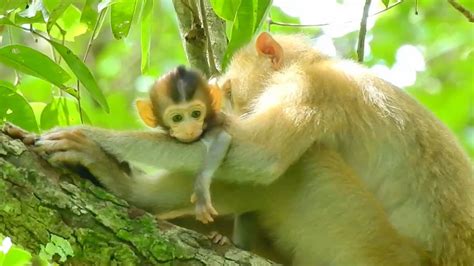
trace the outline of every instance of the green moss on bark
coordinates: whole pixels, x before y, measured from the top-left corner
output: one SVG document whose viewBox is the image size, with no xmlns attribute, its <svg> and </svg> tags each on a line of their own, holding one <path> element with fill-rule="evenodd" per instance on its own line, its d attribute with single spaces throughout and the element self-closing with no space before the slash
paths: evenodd
<svg viewBox="0 0 474 266">
<path fill-rule="evenodd" d="M 62 169 L 54 169 L 37 156 L 25 149 L 20 142 L 12 140 L 0 133 L 0 234 L 11 237 L 14 243 L 22 246 L 33 254 L 41 254 L 55 261 L 68 264 L 123 265 L 154 265 L 158 264 L 199 265 L 270 265 L 270 262 L 250 253 L 231 247 L 216 247 L 205 237 L 195 232 L 174 226 L 162 221 L 157 221 L 153 215 L 146 213 L 138 217 L 130 217 L 129 212 L 131 207 L 127 203 L 88 181 Z"/>
</svg>

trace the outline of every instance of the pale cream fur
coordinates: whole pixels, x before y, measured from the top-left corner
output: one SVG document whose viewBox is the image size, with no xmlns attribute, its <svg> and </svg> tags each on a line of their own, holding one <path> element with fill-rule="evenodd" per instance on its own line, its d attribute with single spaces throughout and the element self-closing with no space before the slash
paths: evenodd
<svg viewBox="0 0 474 266">
<path fill-rule="evenodd" d="M 274 36 L 283 50 L 282 66 L 275 70 L 270 60 L 256 51 L 254 44 L 250 44 L 235 55 L 223 80 L 231 79 L 235 117 L 231 118 L 227 130 L 233 137 L 231 148 L 225 161 L 216 174 L 212 189 L 213 201 L 220 214 L 256 211 L 262 224 L 283 254 L 292 259 L 294 265 L 474 265 L 474 182 L 472 164 L 448 129 L 428 111 L 403 91 L 369 73 L 366 69 L 355 63 L 329 58 L 312 49 L 302 36 Z M 88 128 L 79 130 L 96 141 L 103 149 L 120 159 L 161 166 L 171 171 L 152 178 L 134 174 L 132 182 L 125 176 L 110 176 L 101 168 L 110 166 L 94 165 L 89 167 L 109 188 L 139 205 L 161 213 L 194 211 L 188 199 L 192 189 L 192 176 L 199 168 L 204 147 L 198 143 L 188 145 L 177 143 L 164 134 L 154 132 L 144 133 L 117 132 Z M 112 179 L 128 188 L 129 192 L 112 183 Z"/>
</svg>

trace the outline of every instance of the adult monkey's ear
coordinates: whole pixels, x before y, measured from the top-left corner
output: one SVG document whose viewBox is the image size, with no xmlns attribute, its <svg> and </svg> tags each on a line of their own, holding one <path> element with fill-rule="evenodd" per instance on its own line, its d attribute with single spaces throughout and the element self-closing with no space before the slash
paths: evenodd
<svg viewBox="0 0 474 266">
<path fill-rule="evenodd" d="M 273 69 L 277 70 L 281 67 L 283 58 L 283 50 L 281 46 L 274 40 L 270 34 L 266 32 L 261 32 L 263 33 L 260 33 L 256 40 L 256 49 L 259 55 L 262 55 L 267 57 L 271 60 Z"/>
<path fill-rule="evenodd" d="M 153 109 L 152 104 L 149 100 L 139 99 L 134 103 L 136 103 L 136 107 L 140 117 L 146 125 L 153 128 L 158 126 L 158 121 L 156 117 L 153 112 Z"/>
</svg>

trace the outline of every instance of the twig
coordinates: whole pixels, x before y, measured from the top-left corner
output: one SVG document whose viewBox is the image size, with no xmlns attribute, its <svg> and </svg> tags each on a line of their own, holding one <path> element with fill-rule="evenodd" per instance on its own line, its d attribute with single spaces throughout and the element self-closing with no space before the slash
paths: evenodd
<svg viewBox="0 0 474 266">
<path fill-rule="evenodd" d="M 49 42 L 50 40 L 50 39 L 43 35 L 38 32 L 37 32 L 31 28 L 26 28 L 19 26 L 15 25 L 11 25 L 11 26 L 16 27 L 29 32 Z"/>
<path fill-rule="evenodd" d="M 90 38 L 87 45 L 86 50 L 84 54 L 83 59 L 82 61 L 85 63 L 91 48 L 96 35 L 100 25 L 101 25 L 102 21 L 102 20 L 105 16 L 106 12 L 109 8 L 105 8 L 101 10 L 101 11 L 95 25 Z M 81 124 L 83 124 L 84 123 L 83 118 L 80 89 L 80 82 L 78 79 L 76 84 L 77 92 L 77 99 L 78 103 L 79 113 Z"/>
<path fill-rule="evenodd" d="M 350 20 L 339 22 L 341 21 L 336 21 L 324 23 L 312 24 L 305 24 L 287 23 L 274 21 L 270 18 L 268 22 L 269 23 L 269 27 L 272 25 L 282 26 L 291 27 L 316 27 L 327 26 L 337 24 L 345 24 L 354 22 L 357 20 Z M 395 7 L 404 2 L 404 0 L 401 0 L 381 10 L 367 16 L 370 17 L 375 16 L 387 11 Z"/>
<path fill-rule="evenodd" d="M 201 20 L 205 36 L 206 36 L 207 42 L 208 58 L 210 70 L 210 76 L 215 75 L 219 73 L 214 60 L 215 60 L 210 37 L 209 29 L 207 23 L 207 19 L 204 7 L 204 1 L 200 0 L 199 5 L 201 16 Z"/>
<path fill-rule="evenodd" d="M 64 45 L 65 40 L 65 36 L 66 32 L 63 28 L 62 30 L 61 26 L 57 23 L 55 23 L 55 26 L 59 29 L 61 36 L 61 44 Z M 56 60 L 56 56 L 54 52 L 54 48 L 51 46 L 54 62 L 55 60 L 57 64 L 60 64 L 61 62 L 62 57 L 60 57 L 57 59 Z M 52 39 L 51 34 L 50 36 L 48 32 L 48 35 L 51 40 Z"/>
<path fill-rule="evenodd" d="M 269 12 L 267 22 L 268 22 L 267 29 L 268 32 L 271 32 L 271 27 L 272 23 L 271 12 Z"/>
<path fill-rule="evenodd" d="M 448 1 L 451 5 L 452 6 L 467 18 L 470 23 L 474 22 L 474 16 L 472 12 L 471 12 L 459 3 L 454 0 L 448 0 Z"/>
<path fill-rule="evenodd" d="M 21 78 L 19 72 L 16 70 L 14 70 L 15 78 L 14 85 L 16 86 L 20 84 L 21 80 Z M 8 34 L 9 38 L 10 44 L 13 44 L 13 37 L 11 31 L 12 30 L 8 27 L 6 27 L 7 29 Z"/>
<path fill-rule="evenodd" d="M 359 36 L 358 43 L 357 53 L 358 55 L 358 60 L 359 62 L 363 62 L 364 58 L 365 39 L 367 30 L 367 23 L 368 13 L 370 8 L 371 0 L 366 0 L 364 6 L 362 18 L 360 24 Z"/>
</svg>

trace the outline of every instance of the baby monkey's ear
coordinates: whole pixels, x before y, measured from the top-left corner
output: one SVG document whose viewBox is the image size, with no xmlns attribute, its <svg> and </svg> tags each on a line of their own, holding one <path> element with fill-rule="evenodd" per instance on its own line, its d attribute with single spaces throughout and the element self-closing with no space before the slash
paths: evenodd
<svg viewBox="0 0 474 266">
<path fill-rule="evenodd" d="M 142 99 L 138 99 L 135 103 L 136 103 L 136 107 L 140 117 L 146 125 L 153 128 L 158 126 L 158 120 L 155 115 L 153 111 L 153 107 L 151 101 Z"/>
<path fill-rule="evenodd" d="M 222 99 L 223 95 L 222 91 L 218 86 L 218 85 L 214 83 L 215 84 L 208 84 L 209 92 L 211 99 L 211 106 L 214 112 L 216 112 L 216 113 L 220 111 L 222 107 Z"/>
</svg>

